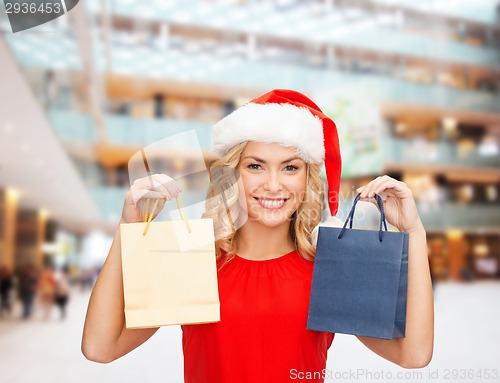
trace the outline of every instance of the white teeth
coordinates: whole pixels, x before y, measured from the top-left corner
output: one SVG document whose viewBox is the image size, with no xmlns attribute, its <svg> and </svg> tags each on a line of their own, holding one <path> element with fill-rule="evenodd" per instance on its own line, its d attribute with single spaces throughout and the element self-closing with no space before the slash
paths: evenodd
<svg viewBox="0 0 500 383">
<path fill-rule="evenodd" d="M 285 200 L 269 200 L 259 199 L 259 202 L 266 207 L 276 207 L 280 206 L 284 204 Z"/>
</svg>

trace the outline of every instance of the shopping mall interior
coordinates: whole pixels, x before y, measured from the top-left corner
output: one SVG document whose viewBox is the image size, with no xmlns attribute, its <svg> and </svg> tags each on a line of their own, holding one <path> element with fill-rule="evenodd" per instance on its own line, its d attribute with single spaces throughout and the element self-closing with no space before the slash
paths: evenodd
<svg viewBox="0 0 500 383">
<path fill-rule="evenodd" d="M 488 311 L 498 297 L 500 264 L 500 2 L 492 0 L 301 0 L 154 1 L 150 2 L 91 0 L 79 3 L 65 15 L 42 25 L 13 34 L 7 13 L 0 11 L 0 264 L 3 278 L 12 275 L 11 305 L 0 322 L 0 356 L 29 337 L 50 343 L 50 338 L 38 335 L 73 331 L 64 342 L 77 344 L 90 290 L 107 255 L 113 235 L 120 220 L 124 197 L 133 179 L 129 160 L 139 151 L 173 135 L 195 130 L 206 165 L 216 158 L 211 151 L 211 129 L 217 121 L 244 103 L 274 88 L 296 89 L 310 96 L 337 124 L 343 161 L 339 218 L 345 220 L 356 195 L 355 189 L 386 173 L 411 187 L 427 236 L 429 263 L 436 296 L 436 322 L 446 329 L 437 344 L 456 356 L 447 342 L 463 331 L 475 331 L 481 323 L 453 326 L 449 322 L 465 314 L 458 308 L 461 299 L 480 310 L 470 317 L 480 321 L 490 314 L 481 333 L 488 344 L 469 365 L 475 368 L 493 368 L 492 355 L 499 352 L 500 333 L 485 331 L 499 319 L 500 311 Z M 58 279 L 67 273 L 72 293 L 68 310 L 69 324 L 60 324 L 55 311 L 47 321 L 35 302 L 31 322 L 18 319 L 25 315 L 15 291 L 28 264 L 41 268 L 52 263 Z M 179 342 L 178 333 L 169 328 L 143 351 L 142 358 L 168 358 L 168 365 L 146 375 L 152 381 L 163 372 L 181 381 L 182 354 L 159 344 L 166 338 Z M 197 157 L 162 154 L 151 165 L 165 174 L 192 174 Z M 105 367 L 82 373 L 85 378 L 98 381 L 140 378 L 122 367 Z M 328 366 L 354 368 L 353 355 L 361 351 L 362 344 L 339 337 L 344 351 L 333 351 L 336 360 Z M 21 370 L 27 363 L 11 358 L 8 382 L 24 382 L 36 378 Z M 355 223 L 360 228 L 377 228 L 379 216 L 375 206 L 364 206 L 365 214 Z M 58 372 L 55 360 L 43 381 L 69 381 L 70 372 Z M 193 180 L 187 177 L 184 184 L 187 203 L 203 201 L 204 195 L 200 190 L 189 192 Z M 373 369 L 389 367 L 373 355 L 361 354 Z M 456 364 L 436 355 L 442 375 Z M 141 372 L 151 368 L 147 360 L 130 361 Z M 70 360 L 71 366 L 85 372 L 86 362 Z M 479 345 L 471 342 L 469 352 Z"/>
</svg>

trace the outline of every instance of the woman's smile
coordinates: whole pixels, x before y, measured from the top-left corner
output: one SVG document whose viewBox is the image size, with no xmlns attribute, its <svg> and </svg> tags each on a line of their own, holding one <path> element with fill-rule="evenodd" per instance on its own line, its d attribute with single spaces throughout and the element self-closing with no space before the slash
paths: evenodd
<svg viewBox="0 0 500 383">
<path fill-rule="evenodd" d="M 254 197 L 254 199 L 258 202 L 260 206 L 266 209 L 269 209 L 274 210 L 279 209 L 283 207 L 288 199 L 289 198 L 276 198 L 272 199 L 268 198 L 264 198 Z"/>
</svg>

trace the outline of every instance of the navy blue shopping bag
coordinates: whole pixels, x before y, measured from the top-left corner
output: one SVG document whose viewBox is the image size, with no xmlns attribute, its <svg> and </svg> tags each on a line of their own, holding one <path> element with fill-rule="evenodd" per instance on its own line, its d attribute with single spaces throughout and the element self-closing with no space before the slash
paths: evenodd
<svg viewBox="0 0 500 383">
<path fill-rule="evenodd" d="M 388 232 L 381 197 L 375 195 L 381 213 L 379 230 L 369 230 L 351 229 L 356 205 L 360 197 L 359 193 L 355 199 L 351 210 L 342 228 L 324 227 L 319 228 L 308 315 L 307 329 L 327 332 L 357 335 L 385 339 L 401 338 L 405 336 L 408 269 L 408 232 Z M 345 228 L 349 219 L 350 227 Z M 385 231 L 381 230 L 384 223 Z"/>
</svg>

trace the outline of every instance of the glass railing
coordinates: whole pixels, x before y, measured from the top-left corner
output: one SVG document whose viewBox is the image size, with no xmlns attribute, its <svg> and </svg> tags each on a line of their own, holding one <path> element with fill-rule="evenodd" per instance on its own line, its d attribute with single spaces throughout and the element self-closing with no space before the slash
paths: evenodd
<svg viewBox="0 0 500 383">
<path fill-rule="evenodd" d="M 458 146 L 445 142 L 429 142 L 417 140 L 408 140 L 398 139 L 391 137 L 385 137 L 382 141 L 384 157 L 384 161 L 388 162 L 408 164 L 449 165 L 451 166 L 488 167 L 496 168 L 500 167 L 500 155 L 496 154 L 488 155 L 482 155 L 477 147 L 466 153 L 461 153 Z"/>
<path fill-rule="evenodd" d="M 19 64 L 25 67 L 39 69 L 51 68 L 55 70 L 72 70 L 79 71 L 83 70 L 83 64 L 81 59 L 77 41 L 75 37 L 72 33 L 28 33 L 14 34 L 8 33 L 2 36 L 7 41 Z"/>
<path fill-rule="evenodd" d="M 500 104 L 500 94 L 496 94 L 472 90 L 458 90 L 443 85 L 411 83 L 407 81 L 379 76 L 368 72 L 360 74 L 330 70 L 309 68 L 285 63 L 269 63 L 250 61 L 235 57 L 226 59 L 195 54 L 188 54 L 177 51 L 160 52 L 153 50 L 141 50 L 141 54 L 134 56 L 127 48 L 113 49 L 113 62 L 117 73 L 140 76 L 147 72 L 143 68 L 148 67 L 147 73 L 155 77 L 178 79 L 221 86 L 269 89 L 276 88 L 300 89 L 311 94 L 327 94 L 331 97 L 345 98 L 346 93 L 355 93 L 354 88 L 365 97 L 386 101 L 439 108 L 474 110 L 496 113 Z M 241 75 L 247 72 L 248 76 Z"/>
<path fill-rule="evenodd" d="M 425 227 L 431 229 L 450 228 L 463 229 L 468 228 L 476 230 L 481 228 L 498 227 L 500 224 L 500 204 L 469 204 L 471 205 L 450 202 L 446 202 L 435 206 L 425 206 L 419 205 L 419 214 Z"/>
<path fill-rule="evenodd" d="M 459 90 L 444 86 L 431 84 L 419 84 L 393 79 L 373 79 L 373 83 L 381 99 L 398 103 L 426 106 L 430 107 L 463 110 L 475 110 L 493 113 L 498 113 L 498 105 L 500 105 L 500 94 L 495 94 L 473 90 L 463 89 Z"/>
<path fill-rule="evenodd" d="M 384 101 L 439 108 L 480 111 L 497 113 L 500 102 L 500 94 L 474 90 L 456 89 L 444 85 L 415 83 L 405 80 L 382 76 L 373 71 L 367 70 L 362 73 L 329 69 L 320 69 L 288 63 L 250 61 L 237 56 L 223 57 L 212 54 L 188 53 L 173 49 L 163 50 L 152 48 L 136 48 L 115 46 L 112 50 L 112 74 L 142 77 L 154 77 L 171 80 L 209 84 L 218 87 L 223 86 L 266 89 L 279 88 L 300 89 L 311 94 L 327 94 L 331 97 L 345 97 L 345 93 L 356 89 L 368 97 Z M 80 70 L 75 60 L 79 57 L 74 48 L 70 49 L 71 54 L 55 39 L 34 34 L 22 39 L 9 37 L 8 40 L 17 59 L 27 70 Z M 71 89 L 67 87 L 56 92 L 56 100 L 46 100 L 48 105 L 64 105 L 70 103 L 69 108 L 78 108 L 77 96 L 71 94 Z M 34 92 L 42 98 L 47 97 L 50 92 L 47 85 L 42 80 Z"/>
<path fill-rule="evenodd" d="M 254 62 L 236 58 L 225 59 L 172 51 L 141 50 L 141 54 L 135 54 L 126 48 L 113 50 L 113 70 L 116 75 L 123 74 L 142 77 L 147 76 L 211 84 L 218 87 L 222 86 L 269 89 L 274 88 L 300 89 L 305 92 L 327 94 L 331 97 L 345 97 L 345 93 L 356 89 L 368 97 L 384 101 L 439 108 L 481 111 L 497 113 L 500 102 L 500 94 L 474 90 L 460 90 L 442 85 L 413 83 L 408 81 L 383 77 L 368 73 L 358 74 L 347 72 L 309 68 L 286 64 Z M 242 73 L 252 74 L 242 77 Z"/>
<path fill-rule="evenodd" d="M 369 0 L 373 3 L 379 3 L 391 5 L 395 5 L 412 10 L 416 10 L 431 14 L 435 14 L 462 19 L 465 21 L 477 22 L 492 25 L 498 25 L 498 19 L 495 8 L 497 2 L 489 0 L 462 1 L 453 3 L 446 1 L 432 1 L 426 0 L 422 1 L 406 0 Z"/>
<path fill-rule="evenodd" d="M 312 18 L 306 11 L 302 15 L 291 12 L 265 12 L 265 8 L 261 6 L 243 8 L 239 6 L 217 5 L 209 5 L 214 9 L 222 7 L 225 17 L 208 17 L 198 10 L 204 6 L 198 2 L 184 1 L 172 6 L 173 2 L 167 5 L 161 12 L 154 13 L 148 18 L 169 22 L 227 30 L 239 34 L 260 34 L 313 44 L 331 44 L 350 47 L 354 49 L 365 49 L 427 59 L 432 61 L 441 60 L 484 67 L 498 68 L 500 61 L 500 53 L 497 49 L 474 46 L 463 43 L 432 38 L 405 32 L 399 28 L 389 28 L 377 25 L 375 16 L 368 14 L 362 17 L 361 21 L 353 23 L 342 19 L 334 20 L 334 16 L 316 17 Z M 50 67 L 55 69 L 74 70 L 82 70 L 83 66 L 77 42 L 72 33 L 47 35 L 41 34 L 6 35 L 5 37 L 21 65 L 29 67 Z M 142 49 L 164 52 L 164 49 L 159 49 L 155 42 L 156 36 L 151 36 L 147 39 L 143 39 L 140 47 L 134 44 L 112 43 L 112 51 L 123 48 L 131 53 L 130 57 L 142 62 L 146 57 L 136 53 Z M 123 15 L 136 19 L 142 12 L 136 12 L 137 6 L 141 10 L 155 8 L 153 3 L 147 7 L 130 2 L 116 2 L 109 8 L 117 15 Z M 98 68 L 104 69 L 104 55 L 101 41 L 95 38 L 93 55 Z M 99 1 L 90 6 L 92 12 L 102 12 Z M 138 41 L 138 36 L 131 34 L 125 41 Z M 215 51 L 225 48 L 215 46 L 211 50 Z M 155 5 L 164 8 L 163 1 Z M 163 65 L 171 61 L 162 61 Z"/>
<path fill-rule="evenodd" d="M 123 207 L 124 200 L 128 189 L 119 187 L 93 187 L 88 189 L 91 195 L 99 209 L 103 218 L 105 221 L 119 223 Z"/>
<path fill-rule="evenodd" d="M 144 146 L 178 133 L 195 130 L 202 150 L 211 148 L 211 126 L 205 123 L 201 123 L 182 120 L 143 118 L 133 118 L 125 116 L 121 116 L 105 115 L 105 124 L 107 140 L 112 145 Z M 93 120 L 90 115 L 78 112 L 58 110 L 52 110 L 47 113 L 56 133 L 62 141 L 76 143 L 94 143 L 98 141 L 97 129 Z"/>
<path fill-rule="evenodd" d="M 89 114 L 75 111 L 61 110 L 57 109 L 48 111 L 48 116 L 52 126 L 58 137 L 64 142 L 88 143 L 97 142 L 98 138 L 97 131 L 94 120 Z"/>
<path fill-rule="evenodd" d="M 225 2 L 205 4 L 195 1 L 184 0 L 169 2 L 150 2 L 146 8 L 139 3 L 127 1 L 114 3 L 110 9 L 113 14 L 134 19 L 140 17 L 160 22 L 190 25 L 228 31 L 239 34 L 244 33 L 305 41 L 311 43 L 330 43 L 360 49 L 366 49 L 427 58 L 432 60 L 439 59 L 467 64 L 498 67 L 500 60 L 500 53 L 494 49 L 477 47 L 458 42 L 444 41 L 426 36 L 420 36 L 405 32 L 402 28 L 379 25 L 377 17 L 374 13 L 356 9 L 356 17 L 350 17 L 347 13 L 337 9 L 316 11 L 309 5 L 299 3 L 282 10 L 278 9 L 272 4 L 250 3 L 245 6 Z M 88 2 L 88 10 L 95 15 L 101 12 L 100 2 Z M 149 40 L 153 45 L 155 36 L 151 36 Z M 490 7 L 492 14 L 495 12 L 494 7 Z M 449 6 L 447 8 L 461 8 Z"/>
<path fill-rule="evenodd" d="M 195 130 L 202 149 L 209 149 L 211 145 L 211 126 L 208 124 L 183 120 L 144 118 L 133 118 L 125 116 L 118 116 L 106 115 L 105 120 L 108 141 L 112 143 L 126 145 L 149 144 L 160 140 L 175 134 L 192 130 Z"/>
</svg>

